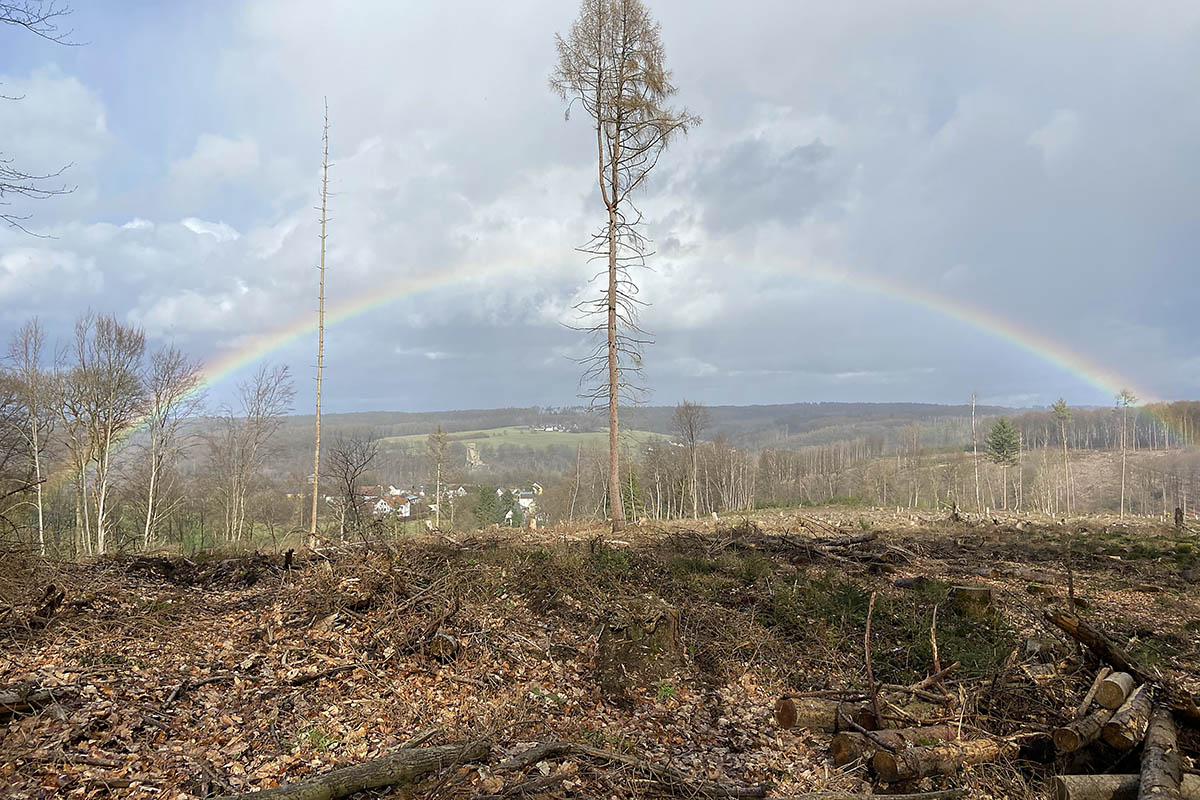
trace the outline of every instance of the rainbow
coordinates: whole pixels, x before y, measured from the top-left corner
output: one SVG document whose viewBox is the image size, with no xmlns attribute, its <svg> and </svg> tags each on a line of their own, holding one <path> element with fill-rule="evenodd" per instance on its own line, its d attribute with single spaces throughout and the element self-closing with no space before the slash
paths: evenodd
<svg viewBox="0 0 1200 800">
<path fill-rule="evenodd" d="M 1025 351 L 1115 398 L 1123 388 L 1132 391 L 1142 403 L 1157 402 L 1157 395 L 1144 386 L 1140 386 L 1093 358 L 1034 330 L 1023 328 L 1014 321 L 975 303 L 896 281 L 880 275 L 842 270 L 820 265 L 775 265 L 759 263 L 776 273 L 843 286 L 892 298 L 955 320 Z M 327 306 L 325 325 L 334 326 L 364 314 L 414 297 L 510 270 L 514 264 L 498 261 L 485 266 L 470 264 L 374 285 Z M 298 316 L 275 328 L 246 338 L 207 362 L 203 370 L 204 376 L 195 391 L 203 391 L 272 353 L 315 333 L 318 327 L 316 312 L 312 311 Z M 122 443 L 133 437 L 145 425 L 144 421 L 122 437 Z M 53 476 L 49 483 L 53 489 L 67 476 Z M 1160 422 L 1174 429 L 1174 424 L 1169 420 L 1160 418 Z"/>
<path fill-rule="evenodd" d="M 974 302 L 939 294 L 933 291 L 875 274 L 838 270 L 830 267 L 806 265 L 800 268 L 788 265 L 774 271 L 800 275 L 829 284 L 842 285 L 896 299 L 955 320 L 1025 351 L 1115 398 L 1123 390 L 1130 390 L 1141 404 L 1159 402 L 1163 399 L 1147 387 L 1124 376 L 1092 357 L 1035 330 L 1022 327 L 1016 322 Z"/>
</svg>

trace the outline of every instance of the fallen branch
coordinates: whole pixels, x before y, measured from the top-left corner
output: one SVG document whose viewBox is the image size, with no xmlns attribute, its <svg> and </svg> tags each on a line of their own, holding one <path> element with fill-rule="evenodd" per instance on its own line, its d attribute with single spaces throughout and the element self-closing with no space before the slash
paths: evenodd
<svg viewBox="0 0 1200 800">
<path fill-rule="evenodd" d="M 171 705 L 181 696 L 188 691 L 210 684 L 218 683 L 233 682 L 234 676 L 230 674 L 221 674 L 202 679 L 194 682 L 189 679 L 186 679 L 175 686 L 167 698 L 164 702 L 163 707 L 165 709 Z"/>
<path fill-rule="evenodd" d="M 830 747 L 830 752 L 836 766 L 840 767 L 855 761 L 868 761 L 880 746 L 893 752 L 912 746 L 923 746 L 936 742 L 955 739 L 956 727 L 949 725 L 942 725 L 886 730 L 874 732 L 869 735 L 864 732 L 842 732 L 833 737 Z"/>
<path fill-rule="evenodd" d="M 225 796 L 216 800 L 335 800 L 370 788 L 413 783 L 430 773 L 452 766 L 485 758 L 491 750 L 488 740 L 478 740 L 464 744 L 399 750 L 357 765 L 341 768 L 298 782 L 260 791 Z"/>
<path fill-rule="evenodd" d="M 17 715 L 31 713 L 46 705 L 55 702 L 54 692 L 50 689 L 28 688 L 30 689 L 0 692 L 0 721 Z"/>
</svg>

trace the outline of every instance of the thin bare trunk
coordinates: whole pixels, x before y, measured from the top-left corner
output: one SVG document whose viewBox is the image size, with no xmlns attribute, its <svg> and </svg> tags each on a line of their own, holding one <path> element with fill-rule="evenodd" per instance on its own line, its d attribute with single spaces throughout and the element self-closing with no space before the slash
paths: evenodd
<svg viewBox="0 0 1200 800">
<path fill-rule="evenodd" d="M 316 535 L 318 510 L 320 454 L 321 395 L 323 366 L 324 318 L 327 199 L 328 159 L 328 106 L 326 100 L 323 133 L 323 151 L 321 205 L 321 217 L 319 283 L 318 342 L 315 405 L 315 423 L 311 518 L 310 523 L 310 547 L 316 546 Z"/>
</svg>

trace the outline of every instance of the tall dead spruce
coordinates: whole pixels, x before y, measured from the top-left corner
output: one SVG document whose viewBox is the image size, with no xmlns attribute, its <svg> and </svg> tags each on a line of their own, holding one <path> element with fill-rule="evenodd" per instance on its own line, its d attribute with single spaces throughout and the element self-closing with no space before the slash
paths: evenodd
<svg viewBox="0 0 1200 800">
<path fill-rule="evenodd" d="M 618 443 L 618 408 L 621 397 L 635 400 L 641 389 L 634 379 L 641 366 L 642 349 L 649 341 L 638 325 L 638 287 L 629 270 L 644 265 L 651 254 L 648 240 L 641 232 L 642 216 L 632 202 L 632 195 L 645 181 L 672 139 L 700 122 L 698 117 L 666 105 L 676 91 L 667 68 L 659 27 L 641 0 L 583 0 L 577 20 L 566 37 L 556 35 L 558 63 L 550 79 L 550 85 L 567 104 L 567 115 L 573 106 L 581 105 L 594 122 L 597 152 L 597 176 L 607 220 L 580 251 L 607 266 L 592 279 L 607 278 L 598 296 L 580 302 L 581 328 L 599 339 L 593 351 L 583 359 L 585 396 L 597 404 L 607 404 L 609 419 L 609 460 L 608 493 L 613 532 L 624 527 L 624 510 L 621 502 Z"/>
</svg>

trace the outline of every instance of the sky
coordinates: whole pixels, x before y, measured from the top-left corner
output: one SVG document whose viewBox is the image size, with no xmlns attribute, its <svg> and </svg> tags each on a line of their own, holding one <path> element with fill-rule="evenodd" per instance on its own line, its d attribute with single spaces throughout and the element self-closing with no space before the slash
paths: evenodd
<svg viewBox="0 0 1200 800">
<path fill-rule="evenodd" d="M 1109 405 L 1124 386 L 1144 400 L 1200 399 L 1200 218 L 1200 3 L 917 1 L 884 4 L 756 0 L 747 3 L 647 0 L 659 22 L 677 101 L 704 121 L 665 153 L 637 202 L 656 253 L 638 277 L 648 333 L 644 380 L 653 404 L 890 401 L 1047 405 L 1061 395 L 1075 405 Z M 567 32 L 579 8 L 567 0 L 429 3 L 304 0 L 78 3 L 67 23 L 80 47 L 64 47 L 0 25 L 0 92 L 17 100 L 0 101 L 0 154 L 29 171 L 66 170 L 72 194 L 9 209 L 32 214 L 28 233 L 0 228 L 0 336 L 36 314 L 57 338 L 88 308 L 145 328 L 151 347 L 172 343 L 209 365 L 214 402 L 226 402 L 262 357 L 291 366 L 301 413 L 313 402 L 322 112 L 329 105 L 331 171 L 324 410 L 411 410 L 576 404 L 586 339 L 575 329 L 575 304 L 598 291 L 580 247 L 605 219 L 595 180 L 593 133 L 549 89 L 556 32 Z"/>
</svg>

